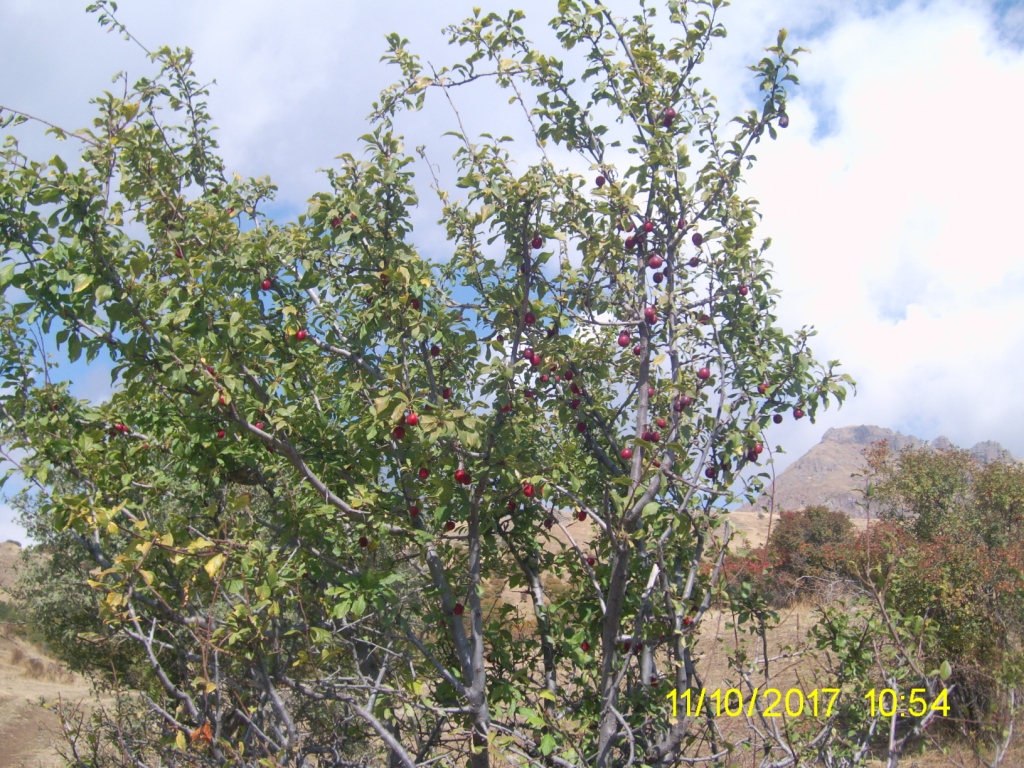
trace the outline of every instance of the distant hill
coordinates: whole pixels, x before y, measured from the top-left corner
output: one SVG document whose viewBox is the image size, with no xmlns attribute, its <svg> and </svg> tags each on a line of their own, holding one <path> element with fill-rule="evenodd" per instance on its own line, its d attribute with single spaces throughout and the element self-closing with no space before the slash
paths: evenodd
<svg viewBox="0 0 1024 768">
<path fill-rule="evenodd" d="M 955 447 L 947 437 L 938 437 L 930 443 L 917 437 L 909 436 L 881 427 L 864 425 L 829 429 L 825 432 L 820 443 L 792 464 L 776 478 L 774 490 L 774 510 L 796 510 L 812 505 L 821 505 L 847 513 L 850 517 L 862 517 L 865 511 L 856 504 L 863 499 L 858 490 L 865 488 L 865 479 L 851 475 L 865 473 L 867 466 L 862 451 L 871 444 L 886 439 L 892 451 L 928 446 L 939 450 Z M 998 461 L 1018 462 L 1016 458 L 996 442 L 986 441 L 977 444 L 970 449 L 970 454 L 983 463 Z M 770 489 L 756 500 L 753 506 L 745 505 L 739 508 L 741 512 L 768 508 L 772 502 Z"/>
<path fill-rule="evenodd" d="M 8 591 L 14 584 L 17 578 L 16 570 L 21 558 L 21 545 L 11 540 L 0 543 L 0 600 L 6 600 L 8 596 Z"/>
</svg>

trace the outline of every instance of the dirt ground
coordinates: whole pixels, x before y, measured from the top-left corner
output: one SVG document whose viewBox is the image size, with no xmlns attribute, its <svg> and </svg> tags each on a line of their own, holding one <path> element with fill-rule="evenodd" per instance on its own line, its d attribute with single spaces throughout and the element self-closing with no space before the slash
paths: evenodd
<svg viewBox="0 0 1024 768">
<path fill-rule="evenodd" d="M 77 701 L 88 697 L 89 687 L 82 679 L 67 672 L 57 663 L 43 656 L 29 644 L 8 634 L 0 634 L 0 768 L 57 768 L 62 764 L 53 745 L 59 740 L 60 724 L 55 713 L 39 706 L 41 700 L 54 701 L 59 696 L 66 700 Z"/>
</svg>

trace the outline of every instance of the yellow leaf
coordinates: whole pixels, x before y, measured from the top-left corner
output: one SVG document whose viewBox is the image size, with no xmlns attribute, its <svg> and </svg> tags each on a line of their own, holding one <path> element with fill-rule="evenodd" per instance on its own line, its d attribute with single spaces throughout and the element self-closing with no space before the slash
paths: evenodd
<svg viewBox="0 0 1024 768">
<path fill-rule="evenodd" d="M 152 541 L 147 541 L 143 543 L 136 546 L 136 548 L 142 555 L 144 558 L 148 553 L 152 546 Z"/>
<path fill-rule="evenodd" d="M 226 557 L 222 554 L 217 554 L 205 564 L 204 569 L 210 578 L 213 579 L 221 568 L 226 560 Z"/>
<path fill-rule="evenodd" d="M 178 731 L 175 738 L 175 743 L 177 748 L 182 751 L 186 749 L 187 742 L 184 732 Z"/>
<path fill-rule="evenodd" d="M 139 574 L 143 579 L 147 586 L 151 586 L 153 582 L 154 578 L 154 574 L 150 571 L 140 569 Z"/>
<path fill-rule="evenodd" d="M 556 697 L 550 690 L 544 690 L 539 693 L 540 698 L 549 700 L 553 701 L 557 701 Z"/>
<path fill-rule="evenodd" d="M 170 533 L 166 533 L 160 539 L 161 546 L 170 547 L 174 545 L 174 536 Z"/>
<path fill-rule="evenodd" d="M 205 692 L 208 694 L 214 692 L 217 688 L 217 684 L 211 681 L 206 681 L 205 688 Z"/>
</svg>

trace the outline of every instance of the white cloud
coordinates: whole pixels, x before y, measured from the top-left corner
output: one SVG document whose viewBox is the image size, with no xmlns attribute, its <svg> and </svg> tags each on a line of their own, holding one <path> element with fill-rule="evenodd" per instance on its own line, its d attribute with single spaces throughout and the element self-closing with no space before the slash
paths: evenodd
<svg viewBox="0 0 1024 768">
<path fill-rule="evenodd" d="M 17 512 L 5 504 L 0 504 L 0 542 L 11 540 L 15 541 L 24 546 L 31 543 L 26 531 L 20 524 L 16 522 Z"/>
</svg>

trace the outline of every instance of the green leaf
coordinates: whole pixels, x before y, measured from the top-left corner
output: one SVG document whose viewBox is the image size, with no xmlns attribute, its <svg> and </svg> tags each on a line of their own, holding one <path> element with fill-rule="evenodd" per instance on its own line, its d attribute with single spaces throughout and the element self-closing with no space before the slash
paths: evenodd
<svg viewBox="0 0 1024 768">
<path fill-rule="evenodd" d="M 73 293 L 78 293 L 84 290 L 90 286 L 94 279 L 92 275 L 76 275 L 74 278 L 74 282 Z"/>
</svg>

